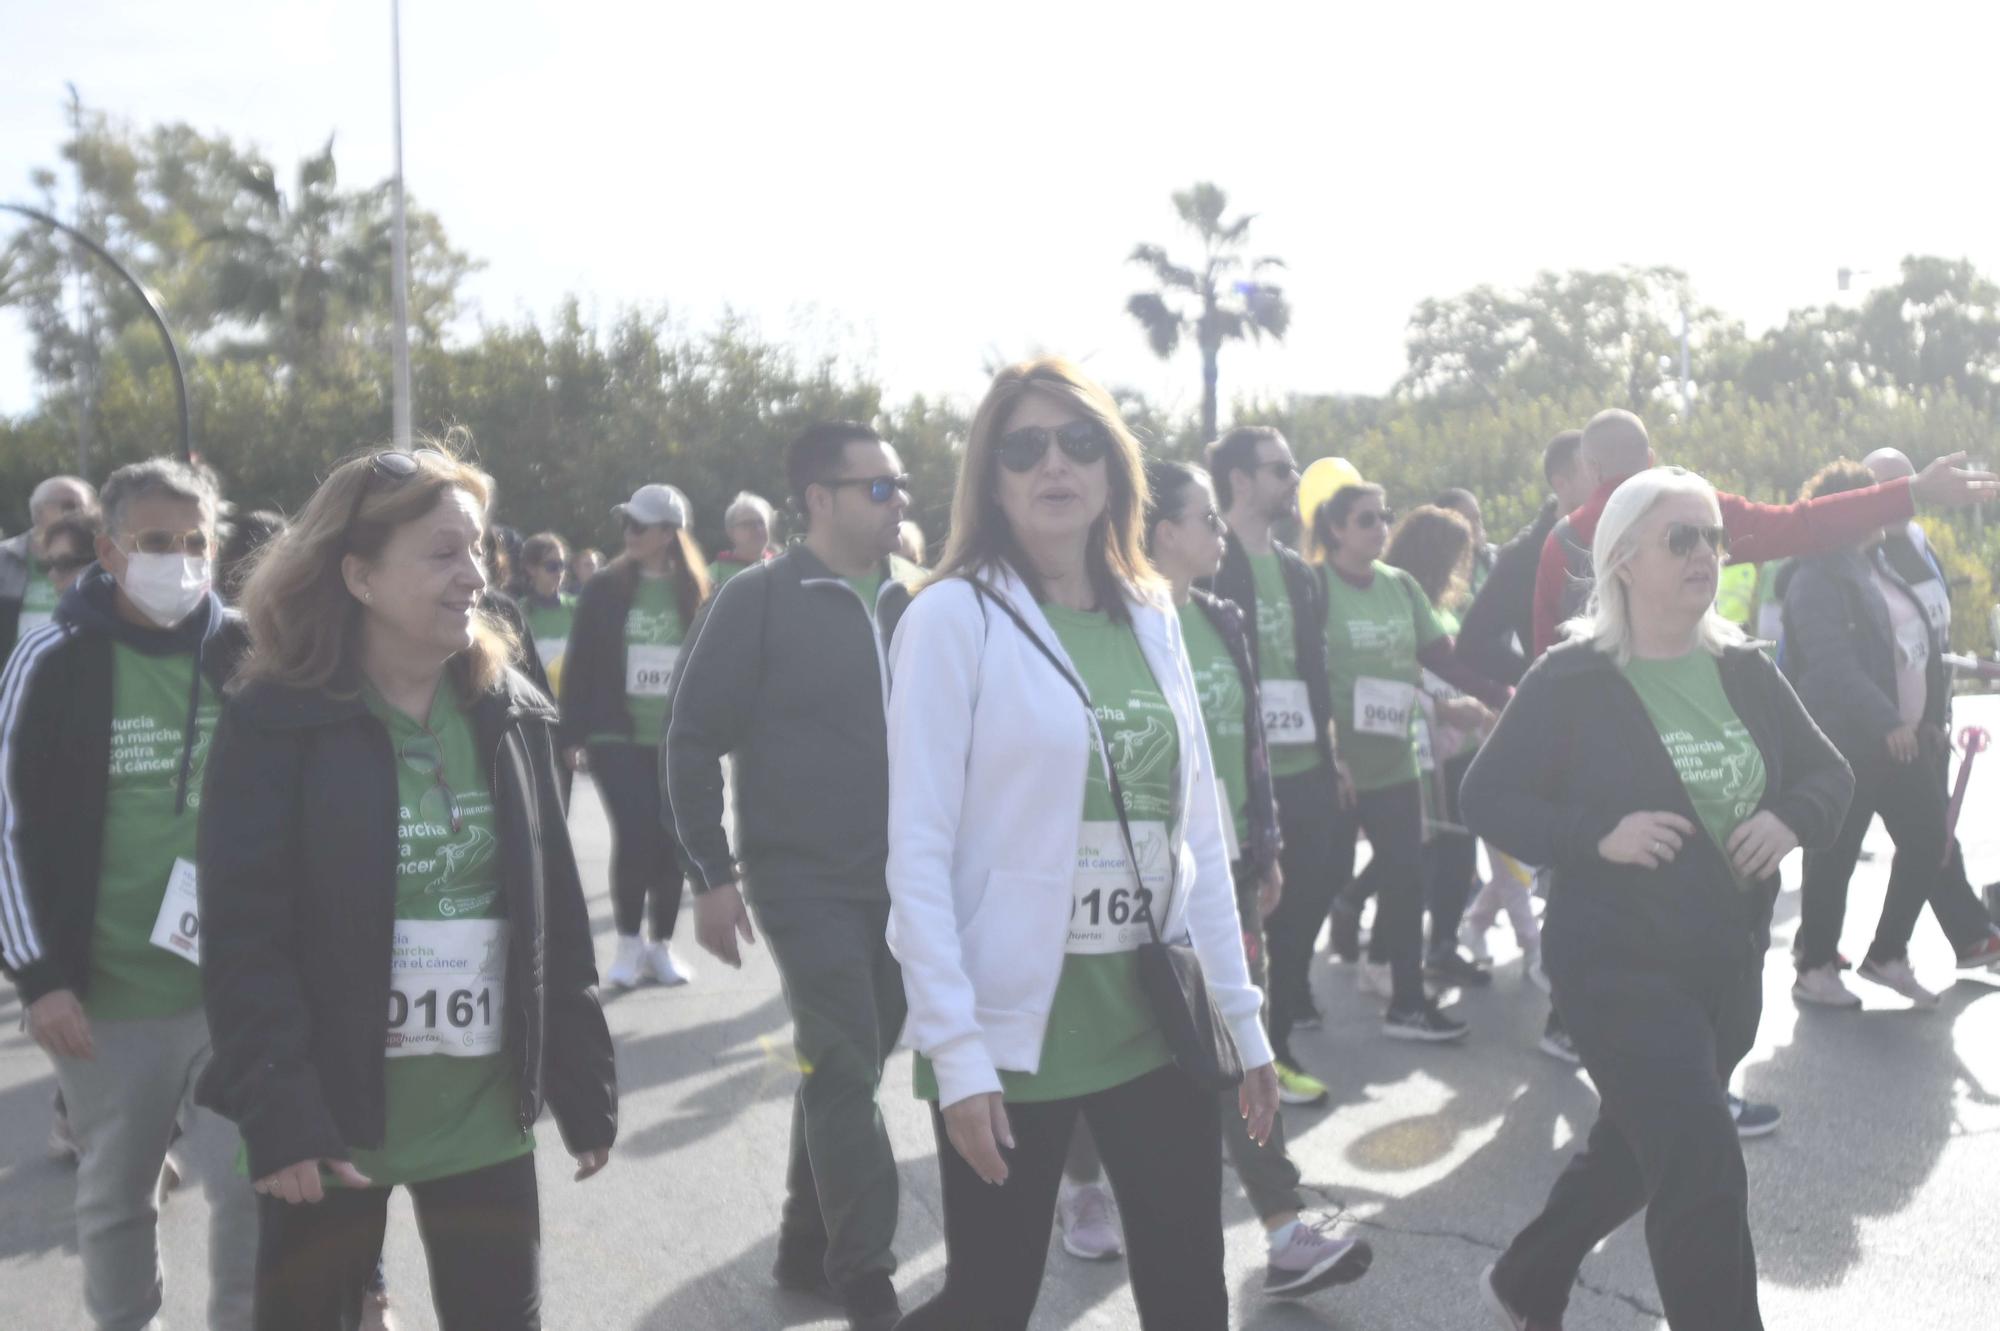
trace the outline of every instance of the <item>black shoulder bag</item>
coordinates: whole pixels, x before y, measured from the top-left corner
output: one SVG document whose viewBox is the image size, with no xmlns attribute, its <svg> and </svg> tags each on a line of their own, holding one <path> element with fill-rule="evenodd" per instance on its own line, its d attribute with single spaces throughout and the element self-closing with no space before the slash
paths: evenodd
<svg viewBox="0 0 2000 1331">
<path fill-rule="evenodd" d="M 1198 956 L 1191 945 L 1166 943 L 1160 936 L 1159 919 L 1169 915 L 1178 861 L 1170 862 L 1168 891 L 1158 913 L 1146 909 L 1145 917 L 1153 940 L 1136 948 L 1139 983 L 1177 1065 L 1202 1088 L 1219 1092 L 1242 1083 L 1244 1070 L 1238 1050 L 1208 991 Z M 981 600 L 996 603 L 1077 693 L 1094 725 L 1095 708 L 1084 685 L 1006 599 L 974 579 L 968 579 Z M 1146 895 L 1115 761 L 1106 750 L 1102 754 L 1131 872 L 1142 901 Z"/>
</svg>

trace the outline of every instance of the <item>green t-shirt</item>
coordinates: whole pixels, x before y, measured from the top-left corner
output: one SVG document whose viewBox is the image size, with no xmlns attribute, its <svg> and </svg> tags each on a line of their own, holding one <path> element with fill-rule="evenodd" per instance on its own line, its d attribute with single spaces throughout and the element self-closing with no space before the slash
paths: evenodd
<svg viewBox="0 0 2000 1331">
<path fill-rule="evenodd" d="M 1246 702 L 1242 678 L 1227 646 L 1202 609 L 1191 602 L 1179 608 L 1180 623 L 1197 690 L 1203 722 L 1216 770 L 1233 823 L 1238 847 L 1248 838 L 1247 742 L 1244 719 Z"/>
<path fill-rule="evenodd" d="M 1023 1102 L 1072 1098 L 1120 1085 L 1172 1061 L 1138 981 L 1136 945 L 1151 936 L 1131 904 L 1131 878 L 1109 786 L 1097 753 L 1088 760 L 1068 947 L 1048 1018 L 1038 1072 L 1000 1071 L 1005 1100 Z M 1100 730 L 1117 766 L 1132 830 L 1146 874 L 1154 909 L 1164 905 L 1168 845 L 1180 761 L 1177 726 L 1129 625 L 1114 623 L 1108 616 L 1047 605 L 1042 610 L 1094 701 Z M 921 1056 L 914 1069 L 918 1097 L 934 1100 L 938 1093 L 931 1067 Z"/>
<path fill-rule="evenodd" d="M 1634 659 L 1623 669 L 1660 735 L 1705 830 L 1724 851 L 1734 830 L 1754 813 L 1765 792 L 1766 771 L 1760 751 L 1728 700 L 1714 656 L 1698 649 L 1675 659 Z"/>
<path fill-rule="evenodd" d="M 1329 565 L 1323 570 L 1328 590 L 1327 642 L 1332 707 L 1341 738 L 1342 753 L 1358 791 L 1379 790 L 1417 779 L 1418 767 L 1413 728 L 1420 671 L 1417 652 L 1446 634 L 1423 591 L 1409 573 L 1377 561 L 1368 588 L 1356 588 Z"/>
<path fill-rule="evenodd" d="M 201 1002 L 200 972 L 191 957 L 152 941 L 178 860 L 187 862 L 181 880 L 191 886 L 203 765 L 220 707 L 220 700 L 203 681 L 185 808 L 176 813 L 189 697 L 194 684 L 195 659 L 192 653 L 150 655 L 120 643 L 113 646 L 112 725 L 97 907 L 93 929 L 90 986 L 85 1009 L 94 1020 L 169 1016 L 191 1010 Z"/>
<path fill-rule="evenodd" d="M 753 566 L 742 561 L 731 554 L 716 557 L 710 564 L 708 571 L 712 589 L 717 590 L 732 577 Z"/>
<path fill-rule="evenodd" d="M 17 622 L 16 640 L 45 625 L 52 619 L 60 598 L 54 586 L 41 566 L 31 565 Z"/>
<path fill-rule="evenodd" d="M 1290 776 L 1313 770 L 1321 761 L 1307 692 L 1298 667 L 1294 612 L 1277 553 L 1249 556 L 1255 591 L 1261 702 L 1265 714 L 1272 775 Z"/>
<path fill-rule="evenodd" d="M 624 628 L 626 701 L 632 724 L 630 734 L 600 738 L 656 746 L 661 742 L 669 709 L 668 689 L 685 631 L 672 582 L 669 578 L 641 577 L 637 581 Z"/>
<path fill-rule="evenodd" d="M 526 629 L 549 681 L 551 690 L 559 694 L 561 668 L 572 627 L 576 598 L 568 593 L 559 593 L 552 603 L 545 603 L 532 596 L 522 598 L 521 608 Z"/>
<path fill-rule="evenodd" d="M 864 605 L 872 616 L 875 610 L 877 601 L 883 582 L 883 574 L 879 570 L 861 577 L 843 579 L 860 597 Z"/>
<path fill-rule="evenodd" d="M 504 1049 L 506 928 L 493 803 L 470 723 L 448 681 L 433 698 L 426 729 L 366 688 L 366 704 L 388 731 L 395 762 L 399 811 L 389 1055 L 385 1062 L 387 1127 L 381 1148 L 354 1150 L 352 1163 L 377 1185 L 419 1182 L 494 1165 L 533 1151 L 534 1136 L 517 1121 L 517 1080 Z M 492 1049 L 469 1056 L 432 1051 L 455 1046 Z M 452 967 L 452 959 L 474 957 L 472 967 Z M 452 830 L 454 803 L 460 828 Z"/>
</svg>

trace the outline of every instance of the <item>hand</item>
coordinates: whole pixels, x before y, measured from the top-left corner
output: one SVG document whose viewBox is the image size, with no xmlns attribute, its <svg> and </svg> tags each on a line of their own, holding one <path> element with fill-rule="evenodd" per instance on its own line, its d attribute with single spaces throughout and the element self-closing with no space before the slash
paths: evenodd
<svg viewBox="0 0 2000 1331">
<path fill-rule="evenodd" d="M 1672 812 L 1638 812 L 1625 816 L 1612 831 L 1600 840 L 1597 847 L 1599 855 L 1608 862 L 1655 869 L 1672 862 L 1688 837 L 1694 835 L 1695 827 L 1686 817 Z"/>
<path fill-rule="evenodd" d="M 1277 908 L 1282 899 L 1284 881 L 1281 865 L 1274 862 L 1261 880 L 1258 889 L 1258 907 L 1260 919 L 1268 919 Z"/>
<path fill-rule="evenodd" d="M 1727 849 L 1739 878 L 1746 884 L 1760 881 L 1776 870 L 1785 856 L 1800 845 L 1798 838 L 1776 815 L 1767 810 L 1758 812 L 1738 826 L 1729 839 Z"/>
<path fill-rule="evenodd" d="M 586 750 L 583 746 L 572 746 L 564 750 L 563 755 L 565 761 L 572 772 L 583 773 L 588 771 L 588 762 Z"/>
<path fill-rule="evenodd" d="M 1990 502 L 2000 491 L 2000 478 L 1988 471 L 1962 469 L 1968 454 L 1959 452 L 1935 459 L 1911 480 L 1910 491 L 1915 503 L 1945 508 L 1960 508 L 1975 504 Z"/>
<path fill-rule="evenodd" d="M 257 1193 L 278 1198 L 290 1204 L 316 1204 L 323 1200 L 324 1191 L 320 1176 L 322 1165 L 342 1186 L 359 1189 L 371 1187 L 373 1182 L 358 1171 L 349 1161 L 336 1159 L 301 1161 L 258 1180 L 252 1185 Z"/>
<path fill-rule="evenodd" d="M 950 1142 L 983 1181 L 995 1185 L 1004 1184 L 1010 1174 L 1000 1148 L 1013 1149 L 1015 1145 L 1001 1093 L 989 1092 L 958 1101 L 942 1109 Z"/>
<path fill-rule="evenodd" d="M 1273 1129 L 1278 1109 L 1279 1090 L 1274 1064 L 1267 1063 L 1256 1068 L 1246 1069 L 1239 1093 L 1239 1109 L 1250 1138 L 1260 1146 L 1265 1145 Z"/>
<path fill-rule="evenodd" d="M 94 1045 L 89 1021 L 74 993 L 68 989 L 58 989 L 43 995 L 31 1004 L 28 1011 L 29 1031 L 35 1042 L 52 1055 L 87 1060 L 94 1058 Z"/>
<path fill-rule="evenodd" d="M 1467 696 L 1439 699 L 1435 705 L 1441 721 L 1447 726 L 1455 730 L 1470 731 L 1483 728 L 1491 724 L 1495 714 L 1478 699 Z"/>
<path fill-rule="evenodd" d="M 1337 786 L 1337 803 L 1340 810 L 1354 809 L 1358 798 L 1350 770 L 1344 761 L 1336 756 L 1334 763 Z"/>
<path fill-rule="evenodd" d="M 1887 734 L 1885 741 L 1890 759 L 1898 765 L 1908 765 L 1916 760 L 1919 755 L 1918 725 L 1911 724 L 1896 728 Z"/>
<path fill-rule="evenodd" d="M 577 1166 L 574 1181 L 586 1180 L 604 1168 L 610 1157 L 610 1148 L 602 1148 L 573 1155 Z"/>
<path fill-rule="evenodd" d="M 695 896 L 694 905 L 697 941 L 702 948 L 734 968 L 742 967 L 737 941 L 738 934 L 745 943 L 756 942 L 751 921 L 737 885 L 731 882 Z"/>
</svg>

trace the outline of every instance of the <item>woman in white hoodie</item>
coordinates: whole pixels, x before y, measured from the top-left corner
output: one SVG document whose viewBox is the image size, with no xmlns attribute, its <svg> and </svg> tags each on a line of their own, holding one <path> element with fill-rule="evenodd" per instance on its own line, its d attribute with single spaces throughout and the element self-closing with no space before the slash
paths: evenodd
<svg viewBox="0 0 2000 1331">
<path fill-rule="evenodd" d="M 1269 1134 L 1278 1091 L 1238 928 L 1221 803 L 1178 618 L 1143 552 L 1144 479 L 1139 449 L 1109 396 L 1066 361 L 1045 358 L 1002 371 L 974 419 L 956 492 L 951 540 L 937 576 L 906 613 L 893 644 L 889 719 L 891 944 L 903 968 L 918 1095 L 933 1102 L 945 1211 L 947 1270 L 944 1291 L 901 1323 L 906 1330 L 1005 1331 L 1026 1326 L 1038 1294 L 1058 1184 L 1076 1116 L 1089 1121 L 1125 1218 L 1132 1281 L 1143 1327 L 1220 1331 L 1228 1322 L 1220 1210 L 1218 1099 L 1176 1066 L 1137 979 L 1136 949 L 1153 936 L 1190 940 L 1247 1071 L 1238 1107 L 1259 1142 Z M 1137 884 L 1111 792 L 1114 765 L 1138 863 Z"/>
</svg>

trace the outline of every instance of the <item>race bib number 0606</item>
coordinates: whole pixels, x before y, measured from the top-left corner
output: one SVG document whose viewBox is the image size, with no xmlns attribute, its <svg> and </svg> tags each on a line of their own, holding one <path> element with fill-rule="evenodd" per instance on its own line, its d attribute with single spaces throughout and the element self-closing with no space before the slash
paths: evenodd
<svg viewBox="0 0 2000 1331">
<path fill-rule="evenodd" d="M 1412 684 L 1363 676 L 1356 681 L 1354 693 L 1354 727 L 1358 733 L 1382 737 L 1408 740 L 1411 732 L 1411 717 L 1416 697 L 1416 688 Z"/>
</svg>

